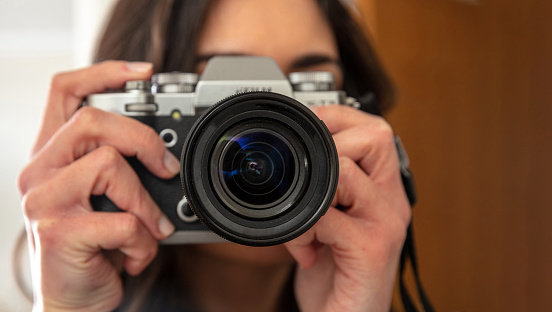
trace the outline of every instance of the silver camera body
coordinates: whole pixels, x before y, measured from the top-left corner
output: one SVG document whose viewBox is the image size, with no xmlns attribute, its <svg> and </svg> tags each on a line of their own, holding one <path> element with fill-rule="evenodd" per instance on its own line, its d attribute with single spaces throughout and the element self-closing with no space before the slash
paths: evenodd
<svg viewBox="0 0 552 312">
<path fill-rule="evenodd" d="M 277 94 L 293 99 L 307 107 L 314 105 L 342 104 L 355 106 L 355 102 L 347 98 L 344 91 L 335 90 L 333 78 L 329 72 L 300 72 L 290 74 L 289 80 L 281 71 L 275 61 L 267 57 L 239 56 L 221 56 L 211 58 L 200 78 L 197 74 L 176 72 L 155 74 L 150 81 L 127 81 L 124 91 L 88 95 L 84 105 L 133 118 L 151 126 L 164 141 L 169 150 L 183 161 L 186 156 L 183 150 L 187 136 L 199 119 L 216 104 L 227 98 L 242 94 Z M 170 244 L 206 243 L 224 241 L 221 234 L 215 235 L 211 226 L 207 227 L 198 220 L 193 206 L 191 210 L 179 177 L 168 180 L 159 179 L 149 172 L 134 158 L 128 160 L 155 201 L 176 227 L 175 233 L 161 243 Z M 92 196 L 91 201 L 94 209 L 102 211 L 118 211 L 117 207 L 104 196 Z M 328 185 L 333 189 L 337 184 L 336 170 L 324 174 L 332 177 Z M 330 189 L 320 202 L 328 206 L 334 196 Z M 267 243 L 245 242 L 251 245 L 268 245 L 282 242 L 267 240 Z M 309 226 L 313 225 L 320 216 L 309 217 Z M 337 153 L 329 155 L 333 162 L 337 162 Z M 285 237 L 287 241 L 301 233 L 295 233 Z M 310 166 L 306 171 L 316 175 Z M 280 216 L 270 216 L 272 222 Z M 321 209 L 321 214 L 325 213 L 326 207 Z M 300 194 L 308 194 L 308 190 Z M 302 234 L 306 229 L 300 229 Z M 321 152 L 308 152 L 312 154 Z"/>
</svg>

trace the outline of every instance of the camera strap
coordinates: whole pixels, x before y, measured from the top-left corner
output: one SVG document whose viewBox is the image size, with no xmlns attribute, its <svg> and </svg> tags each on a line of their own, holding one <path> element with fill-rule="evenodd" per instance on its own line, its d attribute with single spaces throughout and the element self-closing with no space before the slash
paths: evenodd
<svg viewBox="0 0 552 312">
<path fill-rule="evenodd" d="M 406 266 L 410 260 L 416 284 L 418 295 L 424 311 L 427 312 L 433 312 L 434 310 L 422 286 L 418 271 L 416 255 L 412 228 L 412 224 L 410 224 L 407 231 L 407 235 L 400 258 L 400 266 L 399 271 L 400 277 L 399 284 L 401 299 L 406 312 L 416 312 L 420 311 L 416 307 L 406 286 L 405 279 Z"/>
<path fill-rule="evenodd" d="M 410 312 L 417 312 L 419 311 L 413 301 L 409 291 L 406 286 L 405 278 L 406 272 L 406 268 L 409 261 L 412 268 L 417 289 L 418 296 L 424 312 L 433 312 L 434 310 L 432 305 L 422 286 L 418 270 L 417 259 L 413 235 L 412 220 L 407 228 L 407 234 L 400 257 L 399 274 L 399 285 L 401 298 L 405 311 Z M 395 143 L 399 156 L 401 176 L 404 187 L 411 207 L 414 206 L 417 200 L 417 195 L 413 177 L 409 169 L 409 159 L 405 149 L 399 137 L 395 135 Z"/>
</svg>

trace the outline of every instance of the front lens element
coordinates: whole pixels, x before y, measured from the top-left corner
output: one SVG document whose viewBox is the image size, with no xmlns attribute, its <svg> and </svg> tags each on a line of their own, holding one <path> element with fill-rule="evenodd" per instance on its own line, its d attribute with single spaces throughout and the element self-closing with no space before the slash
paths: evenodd
<svg viewBox="0 0 552 312">
<path fill-rule="evenodd" d="M 220 194 L 223 198 L 227 196 L 246 207 L 254 209 L 260 209 L 275 205 L 285 199 L 290 190 L 296 182 L 297 177 L 296 173 L 297 157 L 287 140 L 273 130 L 260 128 L 253 128 L 234 134 L 228 133 L 224 135 L 217 145 L 223 148 L 219 159 L 212 158 L 212 164 L 219 168 L 219 175 L 225 194 Z"/>
</svg>

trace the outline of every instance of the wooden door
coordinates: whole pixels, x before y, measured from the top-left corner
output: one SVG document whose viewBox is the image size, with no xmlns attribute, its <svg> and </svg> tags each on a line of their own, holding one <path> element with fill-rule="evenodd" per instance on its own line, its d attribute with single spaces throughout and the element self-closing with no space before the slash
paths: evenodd
<svg viewBox="0 0 552 312">
<path fill-rule="evenodd" d="M 397 133 L 401 136 L 410 156 L 419 192 L 419 203 L 414 209 L 414 225 L 423 283 L 438 311 L 552 311 L 552 112 L 552 1 L 486 0 L 471 1 L 451 0 L 365 0 L 361 5 L 375 39 L 377 50 L 398 88 L 398 104 L 387 116 Z"/>
</svg>

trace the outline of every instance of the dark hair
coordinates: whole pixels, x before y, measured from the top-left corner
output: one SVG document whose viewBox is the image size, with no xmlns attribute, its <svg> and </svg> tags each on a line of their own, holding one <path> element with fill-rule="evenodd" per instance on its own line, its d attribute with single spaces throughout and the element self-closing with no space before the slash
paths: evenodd
<svg viewBox="0 0 552 312">
<path fill-rule="evenodd" d="M 182 71 L 194 72 L 197 59 L 196 52 L 199 38 L 211 1 L 181 0 L 120 0 L 115 7 L 99 43 L 94 62 L 109 60 L 148 61 L 154 63 L 154 72 Z M 348 95 L 358 98 L 371 97 L 376 101 L 371 101 L 362 108 L 371 113 L 379 115 L 391 105 L 393 100 L 393 91 L 391 83 L 385 74 L 363 30 L 339 0 L 318 0 L 321 8 L 327 18 L 336 38 L 344 77 L 343 86 Z M 145 311 L 194 310 L 192 298 L 183 298 L 182 294 L 186 293 L 184 284 L 174 278 L 181 268 L 182 261 L 188 251 L 186 247 L 160 246 L 156 259 L 142 274 L 136 277 L 124 276 L 125 292 L 120 311 L 134 311 L 139 309 Z M 290 282 L 282 294 L 282 310 L 289 311 L 297 310 L 292 289 L 292 277 Z"/>
</svg>

